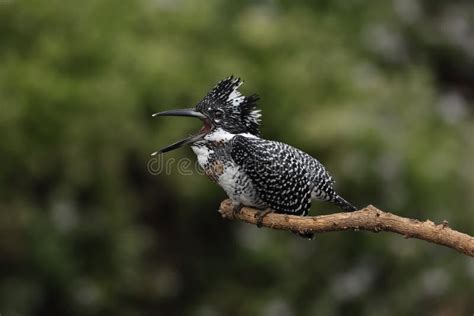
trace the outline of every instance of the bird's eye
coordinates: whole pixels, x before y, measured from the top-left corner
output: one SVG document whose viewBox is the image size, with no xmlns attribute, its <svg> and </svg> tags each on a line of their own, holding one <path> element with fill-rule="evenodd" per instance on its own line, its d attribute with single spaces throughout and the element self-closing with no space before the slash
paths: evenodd
<svg viewBox="0 0 474 316">
<path fill-rule="evenodd" d="M 222 118 L 223 114 L 223 111 L 219 110 L 215 110 L 214 113 L 214 117 L 219 119 Z"/>
</svg>

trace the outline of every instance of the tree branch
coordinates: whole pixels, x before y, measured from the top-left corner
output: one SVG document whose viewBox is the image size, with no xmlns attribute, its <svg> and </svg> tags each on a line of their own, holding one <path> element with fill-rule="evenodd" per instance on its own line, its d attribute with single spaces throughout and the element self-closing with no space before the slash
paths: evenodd
<svg viewBox="0 0 474 316">
<path fill-rule="evenodd" d="M 288 230 L 302 232 L 310 232 L 317 233 L 337 231 L 352 230 L 357 231 L 362 230 L 374 232 L 386 231 L 403 235 L 406 238 L 415 238 L 452 248 L 463 254 L 474 257 L 474 237 L 468 235 L 457 231 L 450 228 L 447 221 L 437 225 L 429 220 L 422 222 L 415 219 L 401 217 L 387 212 L 382 211 L 371 205 L 354 212 L 345 212 L 326 215 L 306 217 L 272 213 L 265 216 L 262 222 L 262 226 L 280 230 Z M 234 217 L 232 204 L 230 200 L 226 200 L 221 203 L 219 211 L 223 218 L 232 219 L 238 219 L 248 223 L 257 224 L 257 218 L 261 211 L 251 208 L 245 207 Z"/>
</svg>

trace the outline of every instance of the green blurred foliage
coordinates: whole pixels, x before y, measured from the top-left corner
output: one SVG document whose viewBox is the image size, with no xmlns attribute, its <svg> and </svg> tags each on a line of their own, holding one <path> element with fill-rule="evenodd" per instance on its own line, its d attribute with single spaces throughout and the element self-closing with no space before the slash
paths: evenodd
<svg viewBox="0 0 474 316">
<path fill-rule="evenodd" d="M 360 206 L 371 204 L 402 215 L 439 222 L 446 218 L 453 227 L 474 234 L 474 114 L 474 51 L 472 34 L 474 9 L 471 1 L 281 1 L 101 0 L 70 1 L 0 0 L 0 274 L 0 314 L 5 315 L 246 315 L 470 315 L 474 310 L 474 260 L 442 247 L 393 235 L 353 232 L 322 234 L 310 243 L 291 234 L 222 220 L 216 211 L 225 193 L 201 174 L 184 175 L 177 170 L 176 159 L 195 158 L 188 148 L 165 155 L 163 163 L 173 163 L 169 173 L 151 174 L 149 153 L 199 128 L 197 122 L 181 119 L 152 119 L 150 114 L 163 109 L 192 106 L 219 80 L 231 74 L 245 78 L 244 92 L 261 94 L 264 137 L 290 143 L 321 159 L 337 180 L 337 189 L 349 200 Z M 314 203 L 311 214 L 337 211 L 328 204 Z"/>
</svg>

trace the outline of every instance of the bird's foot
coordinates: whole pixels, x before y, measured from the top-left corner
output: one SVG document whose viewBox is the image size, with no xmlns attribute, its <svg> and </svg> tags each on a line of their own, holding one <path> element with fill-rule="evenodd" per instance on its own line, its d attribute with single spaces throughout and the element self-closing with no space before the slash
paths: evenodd
<svg viewBox="0 0 474 316">
<path fill-rule="evenodd" d="M 267 209 L 263 211 L 261 211 L 257 216 L 256 214 L 257 219 L 257 223 L 256 224 L 258 228 L 261 228 L 263 224 L 263 218 L 267 215 L 274 212 L 272 209 Z"/>
<path fill-rule="evenodd" d="M 296 234 L 301 237 L 308 240 L 313 240 L 315 235 L 315 234 L 310 232 L 306 232 L 292 231 L 295 235 Z"/>
<path fill-rule="evenodd" d="M 235 204 L 233 207 L 232 213 L 234 218 L 236 218 L 237 215 L 239 215 L 243 207 L 244 207 L 243 204 L 239 203 L 240 204 Z"/>
</svg>

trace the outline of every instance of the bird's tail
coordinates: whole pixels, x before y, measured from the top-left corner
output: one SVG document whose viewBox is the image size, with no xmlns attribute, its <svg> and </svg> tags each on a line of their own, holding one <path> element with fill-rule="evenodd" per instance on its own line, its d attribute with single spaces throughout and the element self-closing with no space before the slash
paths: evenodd
<svg viewBox="0 0 474 316">
<path fill-rule="evenodd" d="M 336 204 L 338 206 L 343 210 L 346 211 L 355 211 L 358 209 L 340 196 L 338 195 L 336 195 L 332 202 Z"/>
</svg>

